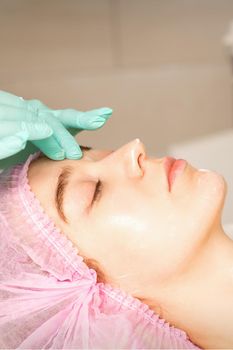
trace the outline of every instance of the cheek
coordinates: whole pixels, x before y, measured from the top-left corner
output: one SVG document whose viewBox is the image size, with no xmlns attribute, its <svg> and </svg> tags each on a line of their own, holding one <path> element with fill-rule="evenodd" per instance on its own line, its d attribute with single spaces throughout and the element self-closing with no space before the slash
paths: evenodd
<svg viewBox="0 0 233 350">
<path fill-rule="evenodd" d="M 119 190 L 106 198 L 103 202 L 98 208 L 93 218 L 98 222 L 97 226 L 101 226 L 103 230 L 106 226 L 117 232 L 121 232 L 126 236 L 132 239 L 143 234 L 143 232 L 147 231 L 150 224 L 150 219 L 151 215 L 148 209 L 150 206 L 148 201 L 148 197 L 139 191 L 131 190 L 126 188 L 123 190 Z"/>
<path fill-rule="evenodd" d="M 148 232 L 151 228 L 151 217 L 142 202 L 137 202 L 135 196 L 133 201 L 128 200 L 120 201 L 116 199 L 107 204 L 100 209 L 91 220 L 93 227 L 97 228 L 99 234 L 105 245 L 117 246 L 123 248 L 129 249 L 131 247 L 135 247 L 131 249 L 136 249 L 145 236 L 145 232 Z"/>
<path fill-rule="evenodd" d="M 220 220 L 222 208 L 223 208 L 226 191 L 226 182 L 222 176 L 214 172 L 202 172 L 198 171 L 195 176 L 191 184 L 189 183 L 183 185 L 166 203 L 166 207 L 161 222 L 164 226 L 163 230 L 167 243 L 176 244 L 176 240 L 181 246 L 185 244 L 186 246 L 194 244 L 195 241 L 199 241 L 207 235 L 212 225 L 216 224 L 216 220 Z M 178 242 L 180 237 L 183 242 Z"/>
<path fill-rule="evenodd" d="M 105 270 L 115 277 L 121 275 L 122 273 L 127 274 L 137 271 L 140 267 L 145 265 L 146 261 L 145 257 L 151 244 L 148 233 L 152 231 L 152 225 L 151 216 L 141 198 L 139 203 L 139 197 L 124 196 L 124 200 L 118 196 L 114 196 L 114 200 L 104 201 L 85 222 L 85 231 L 81 236 L 83 237 L 82 242 L 82 246 L 84 246 L 87 253 L 101 263 Z"/>
<path fill-rule="evenodd" d="M 178 258 L 183 255 L 180 253 L 180 249 L 182 221 L 174 207 L 174 203 L 165 196 L 158 193 L 157 196 L 147 196 L 136 193 L 132 196 L 128 195 L 124 195 L 124 200 L 118 196 L 101 206 L 88 224 L 89 226 L 88 232 L 93 226 L 95 239 L 89 240 L 92 244 L 91 250 L 95 257 L 111 275 L 118 279 L 124 274 L 129 282 L 129 276 L 133 276 L 143 283 L 149 283 L 152 275 L 157 282 L 165 278 L 172 273 L 177 266 Z"/>
<path fill-rule="evenodd" d="M 199 170 L 196 175 L 194 186 L 194 198 L 195 200 L 194 205 L 196 214 L 194 215 L 199 217 L 200 229 L 202 224 L 202 226 L 207 229 L 214 225 L 218 224 L 221 219 L 221 215 L 224 205 L 225 198 L 227 190 L 227 184 L 223 176 L 215 172 L 211 171 L 201 171 Z"/>
<path fill-rule="evenodd" d="M 97 204 L 96 208 L 79 229 L 78 243 L 87 256 L 96 259 L 112 276 L 129 275 L 135 274 L 145 282 L 155 275 L 157 282 L 170 278 L 184 269 L 197 253 L 197 249 L 209 231 L 214 219 L 223 205 L 226 186 L 224 179 L 218 174 L 211 172 L 206 173 L 202 172 L 197 174 L 192 185 L 174 196 L 166 196 L 159 193 L 155 196 L 146 196 L 141 193 L 115 193 L 114 197 L 106 199 L 101 204 Z"/>
<path fill-rule="evenodd" d="M 163 235 L 163 245 L 163 255 L 157 255 L 164 259 L 159 262 L 159 265 L 165 267 L 168 275 L 188 268 L 192 260 L 197 256 L 200 248 L 204 245 L 209 234 L 211 234 L 213 225 L 218 225 L 221 219 L 221 213 L 224 203 L 226 191 L 226 182 L 222 176 L 214 172 L 198 172 L 191 186 L 189 186 L 171 199 L 171 205 L 167 212 L 166 218 L 164 217 L 161 222 L 164 224 L 160 233 Z"/>
</svg>

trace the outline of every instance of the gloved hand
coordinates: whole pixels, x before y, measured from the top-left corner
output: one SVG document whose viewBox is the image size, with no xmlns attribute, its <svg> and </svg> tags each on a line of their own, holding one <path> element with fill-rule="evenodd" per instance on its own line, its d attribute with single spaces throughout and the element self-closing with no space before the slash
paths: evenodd
<svg viewBox="0 0 233 350">
<path fill-rule="evenodd" d="M 54 160 L 60 160 L 65 158 L 72 159 L 80 159 L 82 156 L 82 152 L 75 139 L 66 128 L 75 128 L 77 133 L 84 129 L 89 130 L 94 130 L 103 126 L 106 121 L 112 114 L 111 108 L 102 108 L 84 112 L 78 111 L 74 109 L 69 109 L 53 110 L 48 107 L 38 100 L 25 100 L 21 97 L 16 96 L 7 92 L 0 91 L 0 160 L 15 154 L 25 148 L 28 140 L 29 140 L 43 152 L 48 157 Z"/>
</svg>

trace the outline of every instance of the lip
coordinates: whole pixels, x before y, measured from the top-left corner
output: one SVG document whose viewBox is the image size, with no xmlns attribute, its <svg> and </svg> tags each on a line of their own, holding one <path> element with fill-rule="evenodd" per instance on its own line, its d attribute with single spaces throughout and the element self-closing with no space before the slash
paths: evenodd
<svg viewBox="0 0 233 350">
<path fill-rule="evenodd" d="M 167 177 L 169 188 L 169 193 L 171 190 L 172 186 L 174 183 L 176 178 L 182 173 L 185 168 L 188 162 L 183 159 L 177 159 L 170 157 L 166 157 L 164 162 L 164 166 Z"/>
</svg>

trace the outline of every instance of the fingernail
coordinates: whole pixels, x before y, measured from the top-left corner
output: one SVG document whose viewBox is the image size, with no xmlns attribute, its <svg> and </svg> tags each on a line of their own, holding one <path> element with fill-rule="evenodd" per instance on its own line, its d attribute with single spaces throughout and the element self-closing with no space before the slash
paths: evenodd
<svg viewBox="0 0 233 350">
<path fill-rule="evenodd" d="M 104 118 L 97 115 L 96 114 L 94 115 L 86 113 L 85 115 L 79 116 L 79 118 L 77 124 L 81 127 L 85 129 L 92 129 L 92 123 L 95 121 L 99 121 L 100 119 L 105 122 L 106 120 Z"/>
<path fill-rule="evenodd" d="M 63 150 L 60 151 L 52 155 L 52 159 L 57 160 L 64 160 L 65 156 L 65 151 Z"/>
<path fill-rule="evenodd" d="M 77 160 L 82 158 L 82 154 L 75 151 L 74 152 L 70 152 L 65 156 L 69 159 L 73 159 Z"/>
<path fill-rule="evenodd" d="M 106 121 L 104 118 L 96 117 L 96 119 L 92 121 L 90 121 L 90 128 L 96 129 L 101 127 L 102 126 L 103 126 Z"/>
<path fill-rule="evenodd" d="M 66 153 L 66 158 L 71 159 L 80 159 L 82 156 L 82 152 L 80 148 L 79 147 L 78 145 L 77 147 L 69 148 L 68 152 L 67 150 Z"/>
<path fill-rule="evenodd" d="M 99 115 L 103 115 L 106 116 L 106 117 L 111 115 L 113 111 L 113 110 L 107 107 L 102 107 L 104 108 L 100 108 L 99 111 Z"/>
<path fill-rule="evenodd" d="M 111 116 L 112 112 L 112 110 L 108 108 L 101 108 L 99 109 L 88 111 L 80 115 L 78 115 L 77 120 L 77 125 L 82 128 L 85 129 L 91 129 L 99 127 L 101 127 L 106 120 Z M 94 125 L 94 124 L 96 121 L 98 125 Z"/>
</svg>

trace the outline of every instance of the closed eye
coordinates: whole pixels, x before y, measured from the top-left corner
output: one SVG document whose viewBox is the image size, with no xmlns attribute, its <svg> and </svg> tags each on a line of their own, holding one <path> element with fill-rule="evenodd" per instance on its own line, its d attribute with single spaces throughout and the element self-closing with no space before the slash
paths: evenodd
<svg viewBox="0 0 233 350">
<path fill-rule="evenodd" d="M 95 189 L 91 204 L 91 206 L 100 199 L 101 194 L 102 192 L 102 188 L 103 186 L 101 181 L 99 179 L 98 182 L 97 181 Z"/>
</svg>

